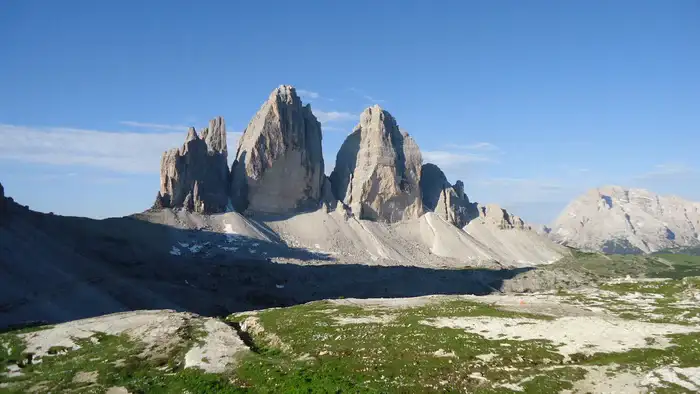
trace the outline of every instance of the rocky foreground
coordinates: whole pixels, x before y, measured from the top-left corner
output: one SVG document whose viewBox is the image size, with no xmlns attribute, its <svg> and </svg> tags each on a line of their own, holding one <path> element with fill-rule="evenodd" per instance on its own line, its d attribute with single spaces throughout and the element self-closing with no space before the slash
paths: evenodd
<svg viewBox="0 0 700 394">
<path fill-rule="evenodd" d="M 586 393 L 591 392 L 640 393 L 649 392 L 682 393 L 700 391 L 700 277 L 675 279 L 615 279 L 576 289 L 524 294 L 476 296 L 430 296 L 413 298 L 347 299 L 324 300 L 291 307 L 237 313 L 220 320 L 166 310 L 128 312 L 50 326 L 27 328 L 0 334 L 0 391 L 11 393 L 38 392 L 105 392 L 110 393 L 193 392 L 343 392 Z"/>
</svg>

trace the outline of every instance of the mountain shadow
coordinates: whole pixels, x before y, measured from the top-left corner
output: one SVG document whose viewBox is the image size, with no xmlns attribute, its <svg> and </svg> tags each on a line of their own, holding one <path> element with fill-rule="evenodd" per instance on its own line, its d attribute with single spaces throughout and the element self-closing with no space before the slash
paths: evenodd
<svg viewBox="0 0 700 394">
<path fill-rule="evenodd" d="M 378 266 L 340 263 L 329 255 L 273 242 L 200 230 L 185 230 L 128 217 L 97 220 L 37 213 L 11 202 L 8 212 L 0 218 L 0 328 L 35 321 L 54 323 L 130 310 L 165 308 L 211 316 L 220 316 L 239 311 L 292 305 L 317 300 L 344 297 L 370 298 L 377 297 L 408 297 L 435 294 L 484 294 L 497 291 L 506 280 L 530 268 L 494 270 L 482 269 L 435 269 L 407 266 Z M 289 258 L 301 264 L 289 263 Z"/>
</svg>

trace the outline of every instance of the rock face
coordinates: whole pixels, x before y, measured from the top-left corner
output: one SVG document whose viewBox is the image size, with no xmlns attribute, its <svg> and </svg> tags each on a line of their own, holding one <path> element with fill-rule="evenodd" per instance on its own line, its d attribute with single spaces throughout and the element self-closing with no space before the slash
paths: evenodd
<svg viewBox="0 0 700 394">
<path fill-rule="evenodd" d="M 348 206 L 354 215 L 362 219 L 395 222 L 412 218 L 418 218 L 423 212 L 419 182 L 421 175 L 422 158 L 418 146 L 408 134 L 400 131 L 395 119 L 386 111 L 376 105 L 367 109 L 362 113 L 360 122 L 346 139 L 337 154 L 336 165 L 330 177 L 333 193 L 337 200 Z"/>
<path fill-rule="evenodd" d="M 497 227 L 501 229 L 530 229 L 520 217 L 511 214 L 496 204 L 489 204 L 483 205 L 479 204 L 477 208 L 480 221 L 485 224 Z"/>
<path fill-rule="evenodd" d="M 240 212 L 289 213 L 318 208 L 322 195 L 322 190 L 325 177 L 321 143 L 322 135 L 320 123 L 313 114 L 309 105 L 304 106 L 293 87 L 284 85 L 275 89 L 249 124 L 239 140 L 236 158 L 231 170 L 232 179 L 230 192 L 234 206 Z"/>
<path fill-rule="evenodd" d="M 161 162 L 161 182 L 160 189 L 153 208 L 171 208 L 180 207 L 200 213 L 213 213 L 225 211 L 229 202 L 228 193 L 229 177 L 227 161 L 226 131 L 224 121 L 220 116 L 210 121 L 208 128 L 203 129 L 200 137 L 193 127 L 189 129 L 185 143 L 182 147 L 169 150 L 163 154 Z"/>
<path fill-rule="evenodd" d="M 550 236 L 555 240 L 566 245 L 589 250 L 602 251 L 608 253 L 647 253 L 667 248 L 700 246 L 698 235 L 700 228 L 700 203 L 692 202 L 673 196 L 660 196 L 644 189 L 625 188 L 620 186 L 606 186 L 597 189 L 593 189 L 571 202 L 554 222 Z"/>
<path fill-rule="evenodd" d="M 5 216 L 6 212 L 7 207 L 6 209 L 7 204 L 4 193 L 4 188 L 0 182 L 0 221 L 2 221 L 2 218 Z"/>
<path fill-rule="evenodd" d="M 450 185 L 445 175 L 437 165 L 431 163 L 427 163 L 422 166 L 420 182 L 420 188 L 424 207 L 426 211 L 433 211 L 447 221 L 460 228 L 464 227 L 471 220 L 479 216 L 479 212 L 476 203 L 470 203 L 468 198 L 464 192 L 464 184 L 459 179 L 454 185 Z"/>
</svg>

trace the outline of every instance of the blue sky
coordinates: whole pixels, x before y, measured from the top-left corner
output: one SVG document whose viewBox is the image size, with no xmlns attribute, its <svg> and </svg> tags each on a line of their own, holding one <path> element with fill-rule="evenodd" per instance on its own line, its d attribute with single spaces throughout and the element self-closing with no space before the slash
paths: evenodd
<svg viewBox="0 0 700 394">
<path fill-rule="evenodd" d="M 157 194 L 160 153 L 183 142 L 188 124 L 199 128 L 216 115 L 224 116 L 232 141 L 278 84 L 293 84 L 323 123 L 326 164 L 331 168 L 338 148 L 366 106 L 378 103 L 393 114 L 401 127 L 413 135 L 427 160 L 441 165 L 452 182 L 461 178 L 472 201 L 499 203 L 532 222 L 549 223 L 570 199 L 590 188 L 606 184 L 636 186 L 700 201 L 700 2 L 694 0 L 654 1 L 391 1 L 199 1 L 78 1 L 0 0 L 0 179 L 9 195 L 36 210 L 95 217 L 123 215 L 148 208 Z"/>
</svg>

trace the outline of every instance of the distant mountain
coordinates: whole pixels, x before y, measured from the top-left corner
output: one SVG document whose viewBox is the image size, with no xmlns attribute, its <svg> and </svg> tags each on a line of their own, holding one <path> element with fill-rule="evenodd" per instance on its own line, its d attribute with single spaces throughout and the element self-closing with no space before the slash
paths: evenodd
<svg viewBox="0 0 700 394">
<path fill-rule="evenodd" d="M 660 196 L 644 189 L 626 188 L 619 186 L 606 186 L 590 190 L 570 203 L 555 221 L 549 234 L 552 239 L 565 245 L 587 250 L 601 251 L 607 253 L 649 253 L 667 249 L 700 247 L 700 203 L 688 201 L 675 196 Z"/>
</svg>

